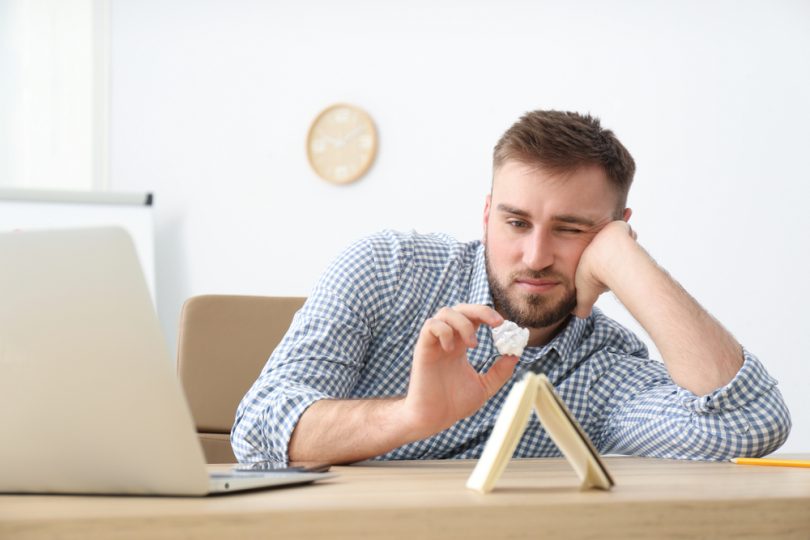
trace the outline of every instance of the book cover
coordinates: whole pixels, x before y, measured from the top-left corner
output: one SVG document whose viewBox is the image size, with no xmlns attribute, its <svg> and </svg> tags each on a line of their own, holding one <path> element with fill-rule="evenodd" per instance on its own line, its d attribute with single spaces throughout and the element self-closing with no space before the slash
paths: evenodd
<svg viewBox="0 0 810 540">
<path fill-rule="evenodd" d="M 615 484 L 594 446 L 545 375 L 528 372 L 523 378 L 515 384 L 507 397 L 482 454 L 466 485 L 470 489 L 485 493 L 490 492 L 508 464 L 529 421 L 533 409 L 544 428 L 572 467 L 579 478 L 583 489 L 595 488 L 608 490 Z"/>
</svg>

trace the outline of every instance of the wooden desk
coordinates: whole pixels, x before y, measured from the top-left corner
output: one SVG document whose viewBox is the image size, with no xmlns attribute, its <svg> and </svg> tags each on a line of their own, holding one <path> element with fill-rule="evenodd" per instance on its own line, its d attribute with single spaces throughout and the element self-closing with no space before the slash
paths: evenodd
<svg viewBox="0 0 810 540">
<path fill-rule="evenodd" d="M 482 496 L 463 487 L 474 461 L 368 463 L 332 469 L 341 476 L 314 485 L 200 499 L 167 498 L 59 496 L 0 496 L 0 538 L 235 538 L 241 540 L 252 537 L 353 539 L 358 538 L 543 538 L 810 538 L 810 469 L 741 466 L 728 463 L 682 462 L 637 458 L 605 458 L 617 484 L 612 492 L 579 491 L 574 473 L 562 459 L 513 460 L 492 494 Z"/>
</svg>

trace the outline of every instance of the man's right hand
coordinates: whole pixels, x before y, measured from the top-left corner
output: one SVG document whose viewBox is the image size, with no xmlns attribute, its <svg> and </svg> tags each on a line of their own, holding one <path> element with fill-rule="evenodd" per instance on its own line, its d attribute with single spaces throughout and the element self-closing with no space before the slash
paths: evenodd
<svg viewBox="0 0 810 540">
<path fill-rule="evenodd" d="M 451 426 L 456 422 L 474 413 L 505 384 L 512 374 L 519 358 L 513 356 L 501 356 L 485 374 L 480 374 L 470 365 L 466 350 L 477 346 L 476 332 L 482 323 L 494 327 L 503 323 L 503 318 L 493 309 L 482 305 L 460 304 L 452 308 L 446 307 L 424 323 L 415 347 L 413 363 L 407 396 L 401 404 L 404 423 L 410 428 L 412 437 L 425 438 Z"/>
<path fill-rule="evenodd" d="M 404 398 L 323 400 L 316 401 L 300 417 L 288 446 L 289 459 L 295 461 L 322 461 L 336 464 L 353 462 L 384 454 L 405 444 L 434 435 L 475 412 L 504 385 L 513 372 L 518 359 L 514 356 L 501 356 L 486 374 L 478 374 L 468 361 L 467 349 L 477 347 L 476 332 L 482 323 L 495 327 L 504 321 L 492 308 L 480 305 L 459 305 L 452 308 L 443 308 L 423 325 L 415 347 L 408 393 Z"/>
</svg>

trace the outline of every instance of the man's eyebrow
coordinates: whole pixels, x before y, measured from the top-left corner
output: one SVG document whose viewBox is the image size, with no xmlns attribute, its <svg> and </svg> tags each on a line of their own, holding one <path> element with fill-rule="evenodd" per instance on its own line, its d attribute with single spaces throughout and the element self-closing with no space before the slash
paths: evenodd
<svg viewBox="0 0 810 540">
<path fill-rule="evenodd" d="M 592 227 L 596 226 L 596 222 L 585 217 L 571 214 L 564 214 L 553 216 L 553 221 L 579 225 L 588 227 Z M 496 210 L 522 217 L 530 217 L 530 215 L 527 211 L 501 203 L 496 206 Z"/>
<path fill-rule="evenodd" d="M 501 203 L 496 206 L 496 209 L 499 211 L 524 217 L 530 217 L 530 215 L 527 211 L 523 210 Z"/>
<path fill-rule="evenodd" d="M 576 224 L 590 227 L 594 227 L 597 223 L 592 220 L 581 216 L 573 215 L 557 215 L 552 217 L 554 221 L 562 222 L 572 224 Z"/>
</svg>

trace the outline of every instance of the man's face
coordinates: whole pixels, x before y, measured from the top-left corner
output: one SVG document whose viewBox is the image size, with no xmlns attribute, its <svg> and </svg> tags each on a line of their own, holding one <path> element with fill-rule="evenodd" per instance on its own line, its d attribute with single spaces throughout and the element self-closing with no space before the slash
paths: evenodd
<svg viewBox="0 0 810 540">
<path fill-rule="evenodd" d="M 619 197 L 601 168 L 595 166 L 560 175 L 553 175 L 535 167 L 515 161 L 508 161 L 495 171 L 492 194 L 487 198 L 484 214 L 484 238 L 488 279 L 496 310 L 507 319 L 528 328 L 542 328 L 554 325 L 565 319 L 576 306 L 575 273 L 582 253 L 593 238 L 606 224 L 615 219 Z"/>
</svg>

